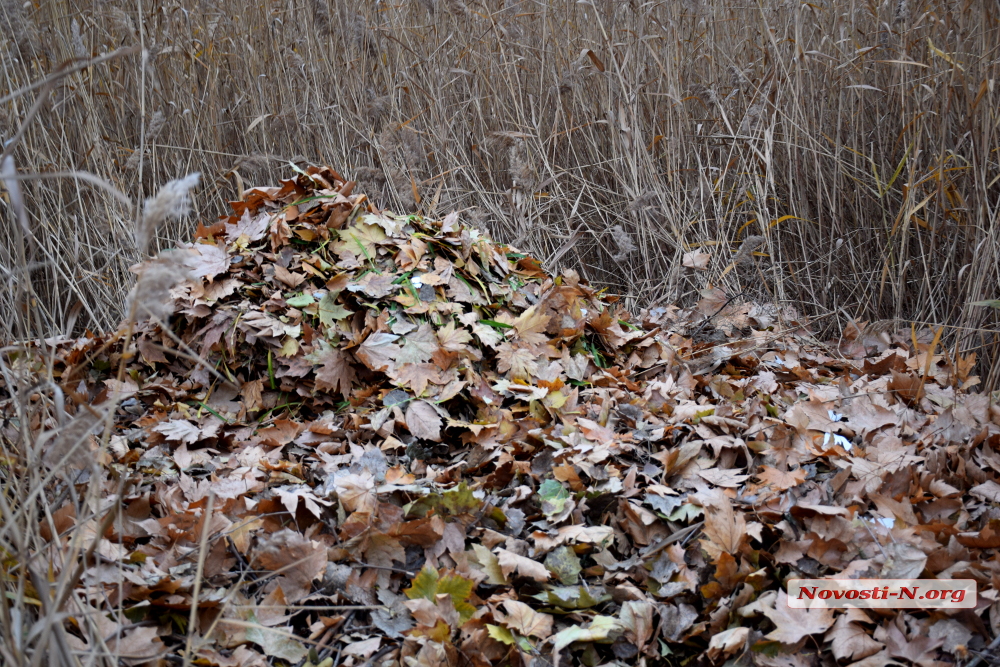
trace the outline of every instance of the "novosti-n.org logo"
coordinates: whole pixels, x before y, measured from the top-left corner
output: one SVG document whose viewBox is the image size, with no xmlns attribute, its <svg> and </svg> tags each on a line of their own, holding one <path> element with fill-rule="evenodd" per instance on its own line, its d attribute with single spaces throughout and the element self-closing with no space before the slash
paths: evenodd
<svg viewBox="0 0 1000 667">
<path fill-rule="evenodd" d="M 976 582 L 971 580 L 891 579 L 794 579 L 788 581 L 788 606 L 792 608 L 871 608 L 894 609 L 916 608 L 929 609 L 974 609 L 976 605 Z"/>
</svg>

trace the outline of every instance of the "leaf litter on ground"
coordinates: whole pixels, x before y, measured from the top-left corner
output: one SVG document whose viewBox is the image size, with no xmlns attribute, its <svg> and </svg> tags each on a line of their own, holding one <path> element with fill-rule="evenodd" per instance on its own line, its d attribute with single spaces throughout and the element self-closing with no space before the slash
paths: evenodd
<svg viewBox="0 0 1000 667">
<path fill-rule="evenodd" d="M 248 189 L 227 218 L 198 228 L 194 242 L 173 252 L 188 273 L 169 293 L 169 320 L 150 318 L 114 333 L 21 347 L 17 361 L 26 384 L 42 378 L 45 349 L 55 349 L 52 376 L 67 398 L 67 418 L 84 424 L 81 441 L 106 492 L 104 513 L 118 513 L 98 542 L 65 612 L 72 648 L 85 651 L 103 641 L 73 619 L 95 614 L 126 665 L 162 664 L 188 659 L 199 665 L 545 665 L 549 664 L 940 665 L 960 662 L 982 650 L 1000 622 L 996 583 L 1000 578 L 1000 407 L 972 392 L 971 362 L 940 348 L 929 331 L 871 342 L 855 328 L 834 344 L 817 342 L 795 311 L 739 302 L 709 288 L 695 308 L 659 307 L 633 315 L 570 269 L 553 277 L 535 259 L 489 239 L 451 212 L 442 222 L 380 210 L 333 169 L 311 167 L 276 187 Z M 981 600 L 975 612 L 788 609 L 782 583 L 790 578 L 881 576 L 975 578 Z M 66 498 L 40 561 L 55 574 L 77 564 L 68 546 L 75 506 Z M 3 438 L 20 442 L 16 396 L 26 387 L 3 385 Z M 102 406 L 114 407 L 111 440 L 103 446 L 91 414 Z M 49 464 L 87 465 L 61 451 Z M 18 461 L 4 461 L 4 475 L 18 475 Z M 25 574 L 7 564 L 9 586 Z M 40 416 L 31 429 L 53 428 Z"/>
</svg>

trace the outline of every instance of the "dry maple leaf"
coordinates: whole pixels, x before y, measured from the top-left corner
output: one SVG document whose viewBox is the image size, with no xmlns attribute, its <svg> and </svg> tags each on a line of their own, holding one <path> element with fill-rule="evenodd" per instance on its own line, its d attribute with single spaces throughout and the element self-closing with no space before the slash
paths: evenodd
<svg viewBox="0 0 1000 667">
<path fill-rule="evenodd" d="M 837 621 L 825 636 L 825 640 L 829 642 L 834 656 L 839 660 L 845 660 L 856 661 L 875 654 L 884 648 L 884 645 L 874 640 L 861 625 L 851 620 L 851 614 L 845 613 L 838 617 Z"/>
<path fill-rule="evenodd" d="M 377 499 L 374 492 L 375 484 L 373 476 L 369 474 L 359 474 L 351 473 L 337 476 L 334 481 L 334 486 L 337 496 L 343 505 L 345 510 L 349 512 L 356 512 L 369 513 L 375 509 Z"/>
<path fill-rule="evenodd" d="M 699 251 L 693 251 L 684 254 L 682 258 L 682 265 L 685 267 L 699 269 L 703 270 L 707 268 L 712 255 Z"/>
<path fill-rule="evenodd" d="M 265 211 L 255 216 L 251 215 L 250 210 L 246 209 L 236 224 L 226 224 L 226 240 L 231 243 L 239 240 L 241 236 L 246 238 L 248 242 L 256 241 L 261 239 L 265 236 L 270 225 L 270 217 Z"/>
<path fill-rule="evenodd" d="M 440 347 L 438 340 L 431 325 L 425 323 L 420 325 L 416 331 L 408 334 L 403 338 L 401 350 L 396 353 L 395 359 L 398 365 L 409 363 L 424 363 L 430 360 Z"/>
<path fill-rule="evenodd" d="M 723 552 L 733 555 L 737 553 L 747 538 L 746 527 L 746 522 L 741 513 L 736 513 L 729 499 L 720 492 L 706 499 L 704 507 L 705 521 L 703 532 L 708 539 L 700 541 L 714 561 Z"/>
<path fill-rule="evenodd" d="M 230 257 L 224 244 L 214 245 L 199 243 L 189 247 L 194 249 L 196 253 L 186 258 L 185 262 L 194 277 L 208 278 L 209 282 L 218 274 L 228 272 L 230 265 Z"/>
<path fill-rule="evenodd" d="M 938 649 L 944 642 L 943 638 L 934 639 L 929 636 L 916 634 L 908 640 L 895 623 L 890 622 L 884 630 L 884 639 L 887 652 L 892 657 L 905 659 L 915 665 L 922 667 L 942 667 L 942 663 L 937 660 Z"/>
<path fill-rule="evenodd" d="M 814 634 L 824 632 L 832 626 L 834 622 L 832 609 L 793 609 L 788 606 L 787 595 L 784 591 L 780 591 L 778 595 L 773 608 L 764 608 L 763 613 L 775 624 L 776 628 L 766 635 L 767 639 L 787 644 L 795 644 L 804 637 Z"/>
<path fill-rule="evenodd" d="M 419 363 L 401 365 L 391 376 L 400 386 L 409 387 L 415 396 L 419 396 L 423 394 L 429 383 L 440 384 L 442 380 L 439 368 L 435 364 Z"/>
<path fill-rule="evenodd" d="M 532 346 L 539 345 L 543 345 L 548 342 L 548 337 L 544 332 L 551 317 L 543 314 L 536 306 L 531 306 L 515 319 L 513 323 L 514 329 L 518 337 L 526 344 Z"/>
<path fill-rule="evenodd" d="M 327 562 L 326 547 L 320 543 L 308 539 L 295 530 L 284 529 L 275 533 L 263 535 L 254 551 L 254 562 L 264 569 L 281 573 L 276 581 L 282 588 L 289 603 L 294 603 L 310 594 L 312 582 L 325 570 Z"/>
<path fill-rule="evenodd" d="M 530 578 L 536 581 L 547 581 L 550 577 L 550 573 L 543 564 L 526 557 L 521 556 L 506 549 L 500 548 L 495 551 L 504 577 L 508 577 L 512 572 L 516 571 L 521 576 Z"/>
<path fill-rule="evenodd" d="M 294 273 L 283 267 L 279 264 L 274 264 L 274 273 L 276 278 L 282 283 L 292 288 L 296 288 L 307 279 L 302 273 Z"/>
<path fill-rule="evenodd" d="M 514 347 L 506 342 L 499 347 L 497 354 L 497 370 L 502 373 L 510 373 L 511 379 L 529 380 L 538 370 L 537 355 L 528 349 L 520 347 Z"/>
<path fill-rule="evenodd" d="M 394 367 L 395 356 L 400 352 L 400 347 L 394 344 L 401 336 L 383 332 L 377 332 L 372 334 L 354 351 L 354 355 L 372 371 L 386 371 Z"/>
<path fill-rule="evenodd" d="M 186 420 L 178 420 L 174 419 L 157 425 L 152 430 L 163 435 L 168 441 L 179 442 L 187 444 L 194 444 L 201 438 L 201 431 L 198 427 Z"/>
<path fill-rule="evenodd" d="M 509 628 L 516 631 L 523 636 L 533 636 L 544 639 L 551 635 L 553 627 L 554 616 L 536 611 L 526 604 L 513 600 L 504 600 L 503 605 L 507 615 L 501 615 L 498 620 L 503 623 Z"/>
<path fill-rule="evenodd" d="M 736 627 L 713 635 L 708 646 L 708 657 L 715 661 L 719 656 L 727 657 L 744 648 L 750 633 L 750 628 L 742 627 Z"/>
<path fill-rule="evenodd" d="M 357 257 L 373 258 L 376 253 L 377 245 L 387 239 L 385 231 L 378 225 L 359 223 L 354 226 L 338 231 L 339 235 L 343 242 L 342 246 Z"/>
<path fill-rule="evenodd" d="M 472 336 L 468 331 L 463 328 L 456 328 L 454 321 L 448 321 L 442 328 L 438 329 L 437 334 L 438 339 L 442 347 L 447 350 L 455 352 L 460 352 L 466 349 L 468 343 L 472 340 Z"/>
<path fill-rule="evenodd" d="M 319 367 L 315 370 L 316 380 L 316 389 L 321 390 L 330 390 L 339 392 L 344 397 L 349 396 L 355 376 L 355 372 L 351 362 L 351 357 L 348 353 L 324 343 L 323 341 L 321 351 L 314 353 L 307 358 Z"/>
<path fill-rule="evenodd" d="M 727 488 L 737 488 L 751 476 L 746 474 L 741 474 L 741 469 L 728 469 L 710 468 L 708 469 L 699 471 L 698 475 L 707 481 L 716 486 Z"/>
<path fill-rule="evenodd" d="M 779 491 L 784 491 L 799 485 L 805 481 L 806 477 L 806 470 L 800 468 L 793 471 L 783 471 L 771 466 L 763 465 L 761 471 L 757 474 L 757 478 L 763 484 L 767 485 Z"/>
</svg>

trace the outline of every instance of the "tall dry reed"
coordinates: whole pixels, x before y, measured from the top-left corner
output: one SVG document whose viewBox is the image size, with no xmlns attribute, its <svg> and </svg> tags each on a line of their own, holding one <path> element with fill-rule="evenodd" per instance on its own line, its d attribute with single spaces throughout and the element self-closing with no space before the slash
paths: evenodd
<svg viewBox="0 0 1000 667">
<path fill-rule="evenodd" d="M 968 303 L 1000 294 L 998 275 L 998 5 L 991 0 L 744 2 L 586 0 L 581 2 L 416 0 L 395 2 L 182 0 L 160 3 L 114 0 L 25 4 L 9 0 L 0 12 L 3 91 L 15 91 L 67 62 L 137 44 L 145 53 L 86 67 L 44 88 L 0 103 L 0 134 L 21 137 L 11 156 L 21 174 L 86 169 L 141 203 L 156 186 L 195 170 L 203 173 L 199 215 L 211 220 L 243 187 L 274 182 L 289 172 L 288 161 L 328 163 L 358 178 L 362 187 L 389 208 L 438 215 L 457 208 L 493 233 L 626 295 L 630 306 L 688 300 L 707 284 L 794 304 L 834 334 L 849 318 L 945 325 L 948 344 L 963 353 L 975 350 L 988 373 L 999 350 L 994 311 Z M 129 230 L 141 212 L 76 178 L 22 181 L 29 221 L 24 268 L 12 253 L 18 228 L 5 207 L 0 260 L 5 281 L 30 280 L 32 291 L 0 290 L 1 337 L 17 335 L 13 327 L 33 304 L 40 332 L 112 328 L 123 314 L 137 253 Z M 709 270 L 695 277 L 681 269 L 680 256 L 698 246 L 713 254 Z M 164 226 L 154 243 L 164 247 L 191 234 L 191 218 Z M 755 239 L 754 266 L 726 271 L 747 239 Z M 21 127 L 34 106 L 38 117 Z"/>
</svg>

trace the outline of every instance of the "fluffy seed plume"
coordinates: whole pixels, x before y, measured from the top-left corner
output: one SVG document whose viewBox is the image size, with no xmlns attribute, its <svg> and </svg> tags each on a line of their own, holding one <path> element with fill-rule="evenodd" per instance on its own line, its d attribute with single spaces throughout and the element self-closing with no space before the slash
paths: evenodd
<svg viewBox="0 0 1000 667">
<path fill-rule="evenodd" d="M 753 251 L 765 242 L 764 236 L 754 235 L 746 238 L 741 246 L 734 256 L 732 261 L 738 266 L 753 266 Z"/>
<path fill-rule="evenodd" d="M 612 259 L 618 263 L 633 253 L 638 249 L 631 236 L 622 225 L 614 225 L 611 229 L 611 235 L 620 252 L 612 255 Z"/>
<path fill-rule="evenodd" d="M 194 172 L 180 179 L 173 180 L 164 185 L 155 196 L 146 200 L 143 217 L 135 229 L 135 239 L 137 248 L 141 251 L 145 252 L 154 232 L 158 226 L 168 218 L 176 219 L 185 216 L 191 209 L 191 204 L 189 192 L 199 183 L 200 173 Z"/>
<path fill-rule="evenodd" d="M 83 41 L 79 22 L 74 18 L 71 23 L 71 44 L 74 58 L 83 59 L 89 57 L 89 53 Z"/>
<path fill-rule="evenodd" d="M 186 257 L 184 251 L 163 251 L 153 260 L 144 263 L 139 274 L 137 283 L 130 296 L 129 312 L 134 313 L 140 319 L 146 315 L 160 321 L 165 321 L 172 315 L 174 308 L 174 300 L 170 290 L 190 277 L 190 269 L 185 261 Z"/>
<path fill-rule="evenodd" d="M 166 121 L 164 113 L 158 110 L 154 114 L 146 131 L 145 141 L 147 144 L 155 141 L 164 127 Z M 124 167 L 130 171 L 134 171 L 138 169 L 139 165 L 139 161 L 142 155 L 143 151 L 137 148 L 129 157 Z"/>
</svg>

